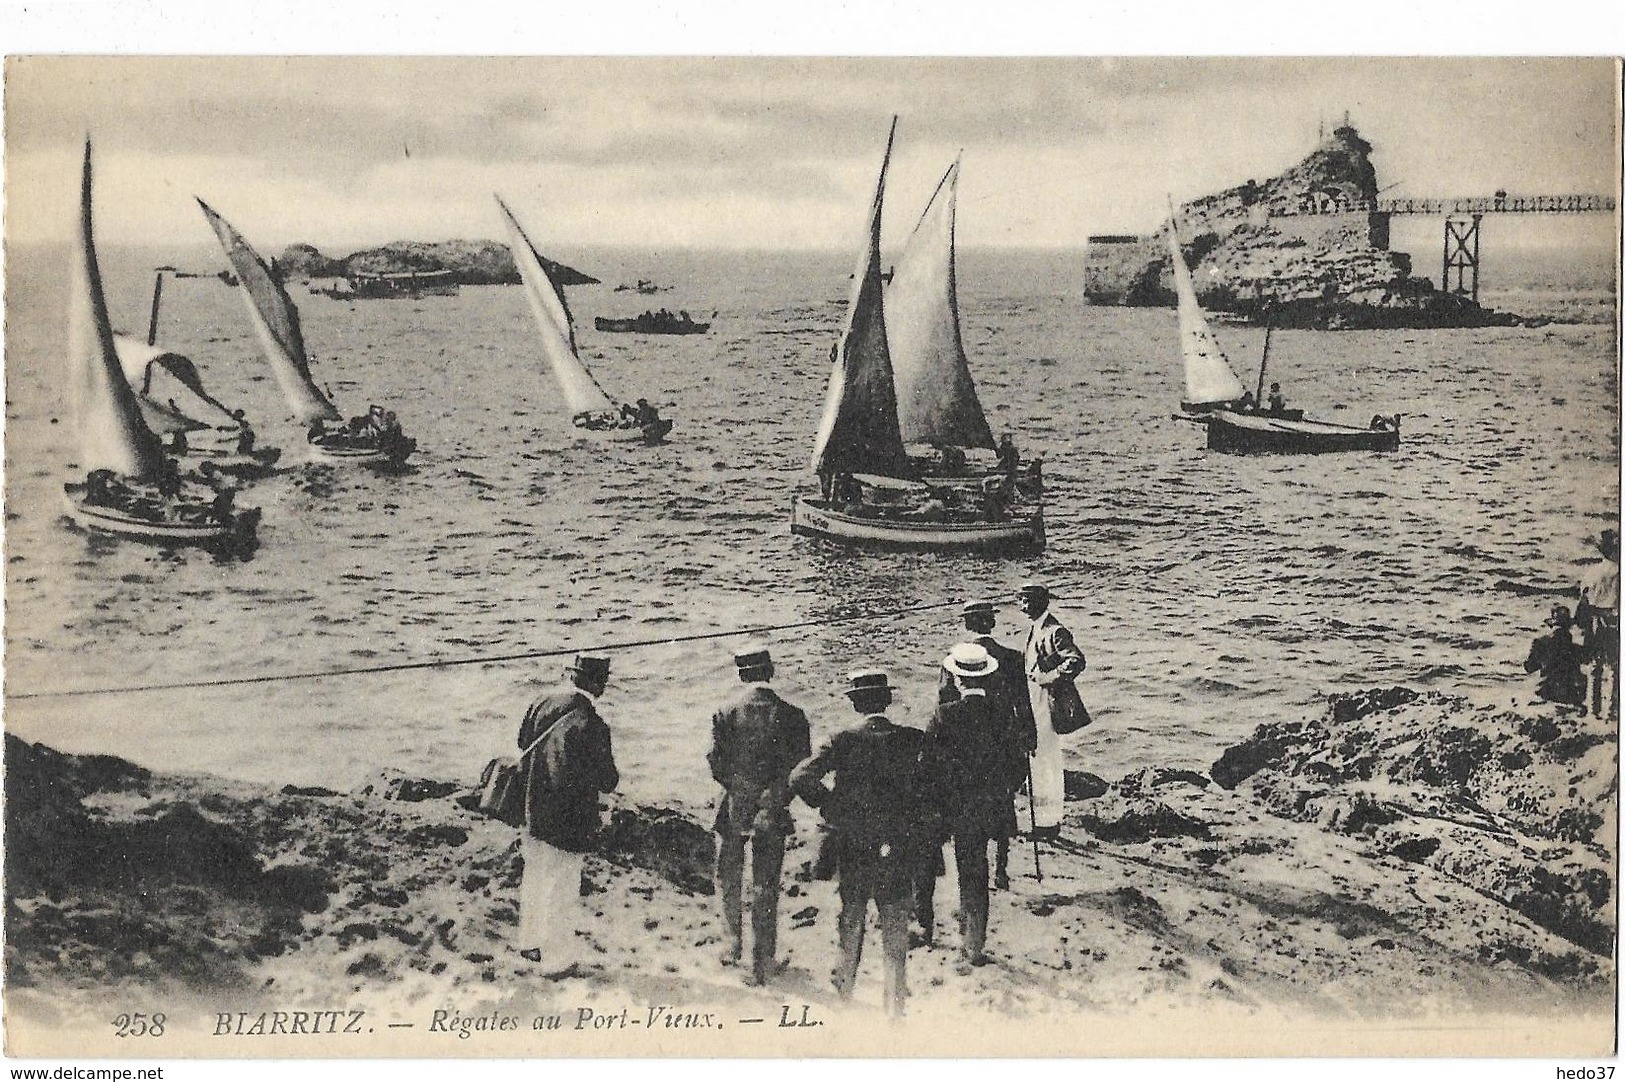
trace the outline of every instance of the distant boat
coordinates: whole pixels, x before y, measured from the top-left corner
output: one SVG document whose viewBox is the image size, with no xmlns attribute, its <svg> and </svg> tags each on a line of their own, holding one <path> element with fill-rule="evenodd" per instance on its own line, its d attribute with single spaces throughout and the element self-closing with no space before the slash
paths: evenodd
<svg viewBox="0 0 1625 1082">
<path fill-rule="evenodd" d="M 87 139 L 83 164 L 79 229 L 75 238 L 69 310 L 68 347 L 72 388 L 76 401 L 81 439 L 78 467 L 86 471 L 85 481 L 63 485 L 70 519 L 88 530 L 161 545 L 196 544 L 244 555 L 255 545 L 259 509 L 234 509 L 235 488 L 205 485 L 184 477 L 164 455 L 159 438 L 144 422 L 139 401 L 120 365 L 104 297 L 93 235 L 91 144 Z"/>
<path fill-rule="evenodd" d="M 1271 330 L 1266 328 L 1265 348 L 1261 357 L 1257 396 L 1248 393 L 1216 342 L 1197 299 L 1191 275 L 1179 245 L 1176 225 L 1171 216 L 1167 240 L 1178 303 L 1178 318 L 1184 365 L 1183 418 L 1206 426 L 1208 450 L 1233 453 L 1320 453 L 1344 451 L 1387 451 L 1399 447 L 1399 416 L 1375 416 L 1369 428 L 1306 419 L 1302 410 L 1259 410 L 1256 399 L 1262 397 Z"/>
<path fill-rule="evenodd" d="M 1030 551 L 1044 547 L 1043 509 L 1036 494 L 1019 492 L 1004 473 L 972 469 L 964 459 L 964 450 L 991 451 L 994 447 L 960 344 L 954 276 L 953 227 L 957 166 L 949 169 L 910 240 L 888 292 L 881 271 L 880 238 L 885 179 L 896 127 L 894 118 L 871 207 L 867 240 L 857 272 L 841 339 L 832 352 L 832 371 L 812 463 L 821 483 L 820 495 L 797 495 L 792 504 L 791 532 L 845 543 L 912 549 Z M 904 417 L 908 437 L 953 451 L 957 464 L 933 472 L 907 453 Z M 894 325 L 899 348 L 896 367 L 888 339 Z"/>
<path fill-rule="evenodd" d="M 510 244 L 541 339 L 542 347 L 577 432 L 602 438 L 620 440 L 641 439 L 650 443 L 660 442 L 671 429 L 674 422 L 666 418 L 640 424 L 632 407 L 622 406 L 619 410 L 580 359 L 574 335 L 573 322 L 561 287 L 500 195 L 495 199 L 510 235 Z"/>
<path fill-rule="evenodd" d="M 345 419 L 313 382 L 297 310 L 277 275 L 239 233 L 200 198 L 198 204 L 235 269 L 241 293 L 265 355 L 297 422 L 306 425 L 313 457 L 321 461 L 400 466 L 416 448 L 416 441 L 404 435 L 389 412 L 374 405 L 367 415 L 352 418 L 341 428 L 327 429 L 327 424 Z"/>
<path fill-rule="evenodd" d="M 634 292 L 645 295 L 650 295 L 669 290 L 673 287 L 656 285 L 652 280 L 640 279 L 634 285 L 620 284 L 614 288 L 614 292 Z M 567 285 L 573 283 L 566 281 L 561 283 Z"/>
<path fill-rule="evenodd" d="M 631 333 L 677 335 L 705 334 L 711 326 L 710 322 L 697 322 L 685 311 L 671 313 L 663 309 L 658 312 L 645 312 L 636 317 L 624 318 L 595 317 L 594 326 L 597 331 L 609 333 Z"/>
<path fill-rule="evenodd" d="M 331 295 L 348 299 L 419 299 L 425 296 L 453 296 L 459 293 L 460 285 L 453 270 L 436 270 L 372 273 L 354 272 L 347 277 L 349 289 L 344 292 L 336 291 Z"/>
</svg>

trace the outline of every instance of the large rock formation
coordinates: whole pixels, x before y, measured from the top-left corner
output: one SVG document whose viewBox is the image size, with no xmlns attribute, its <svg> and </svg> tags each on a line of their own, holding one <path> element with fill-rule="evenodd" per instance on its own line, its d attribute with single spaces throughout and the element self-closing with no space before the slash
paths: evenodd
<svg viewBox="0 0 1625 1082">
<path fill-rule="evenodd" d="M 300 243 L 289 246 L 277 260 L 285 277 L 332 278 L 413 272 L 452 271 L 459 285 L 516 284 L 521 280 L 511 253 L 505 245 L 489 240 L 453 240 L 441 242 L 398 241 L 336 259 L 327 257 L 312 245 Z M 569 267 L 543 259 L 563 285 L 597 284 L 599 280 Z"/>
<path fill-rule="evenodd" d="M 1517 322 L 1515 317 L 1485 309 L 1465 297 L 1436 289 L 1429 279 L 1413 276 L 1410 255 L 1389 251 L 1388 215 L 1373 210 L 1378 190 L 1368 145 L 1351 126 L 1342 126 L 1299 164 L 1264 182 L 1253 181 L 1185 204 L 1178 209 L 1179 234 L 1202 303 L 1209 311 L 1228 311 L 1281 326 L 1343 328 L 1505 325 Z M 1093 303 L 1151 306 L 1172 305 L 1175 299 L 1165 240 L 1167 222 L 1148 238 L 1104 237 L 1092 241 L 1085 275 L 1085 293 Z"/>
</svg>

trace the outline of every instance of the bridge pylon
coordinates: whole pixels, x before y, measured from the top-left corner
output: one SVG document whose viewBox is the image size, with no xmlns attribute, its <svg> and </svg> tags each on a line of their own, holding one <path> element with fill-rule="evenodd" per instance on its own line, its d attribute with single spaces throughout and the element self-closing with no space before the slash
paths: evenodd
<svg viewBox="0 0 1625 1082">
<path fill-rule="evenodd" d="M 1473 213 L 1469 219 L 1446 218 L 1444 225 L 1444 241 L 1442 278 L 1441 285 L 1445 291 L 1469 296 L 1476 304 L 1479 292 L 1479 247 L 1481 214 Z M 1452 284 L 1452 271 L 1456 273 Z"/>
</svg>

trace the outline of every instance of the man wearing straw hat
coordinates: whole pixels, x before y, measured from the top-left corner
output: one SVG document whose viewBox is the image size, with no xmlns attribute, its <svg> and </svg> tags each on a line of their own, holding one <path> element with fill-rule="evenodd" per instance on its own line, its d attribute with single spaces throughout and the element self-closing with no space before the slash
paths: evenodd
<svg viewBox="0 0 1625 1082">
<path fill-rule="evenodd" d="M 1032 621 L 1024 656 L 1030 699 L 1036 727 L 1036 746 L 1030 760 L 1033 832 L 1036 837 L 1053 837 L 1058 834 L 1064 799 L 1064 775 L 1059 736 L 1075 731 L 1091 721 L 1074 683 L 1087 664 L 1068 629 L 1049 611 L 1050 592 L 1044 585 L 1029 581 L 1018 588 L 1018 602 Z"/>
<path fill-rule="evenodd" d="M 742 885 L 747 837 L 751 848 L 752 971 L 746 983 L 763 985 L 775 967 L 778 904 L 785 840 L 794 828 L 787 808 L 791 797 L 788 780 L 793 769 L 811 755 L 809 722 L 804 712 L 779 697 L 769 685 L 775 671 L 768 649 L 753 646 L 734 654 L 735 669 L 746 687 L 712 717 L 712 745 L 707 759 L 713 776 L 725 789 L 713 827 L 719 838 L 714 880 L 722 905 L 725 934 L 724 965 L 737 965 L 742 958 Z"/>
<path fill-rule="evenodd" d="M 859 968 L 870 900 L 878 909 L 885 964 L 884 1007 L 894 1019 L 903 1014 L 909 914 L 919 853 L 938 834 L 936 811 L 940 801 L 931 739 L 921 730 L 896 725 L 883 715 L 895 691 L 884 670 L 864 670 L 850 673 L 846 691 L 854 710 L 865 718 L 861 724 L 836 734 L 810 759 L 795 770 L 791 778 L 791 789 L 812 807 L 819 808 L 834 833 L 840 913 L 838 922 L 841 957 L 835 972 L 835 987 L 843 999 L 851 997 Z M 822 780 L 832 772 L 835 776 L 832 787 Z"/>
<path fill-rule="evenodd" d="M 962 605 L 961 616 L 964 627 L 972 636 L 968 641 L 982 646 L 997 664 L 997 671 L 987 683 L 987 696 L 1008 722 L 1000 737 L 1007 753 L 1015 762 L 1011 785 L 1009 808 L 1003 830 L 998 834 L 994 884 L 999 889 L 1008 889 L 1009 840 L 1019 832 L 1013 797 L 1026 781 L 1027 759 L 1036 748 L 1036 733 L 1022 652 L 1003 645 L 992 634 L 996 621 L 995 604 L 986 600 L 975 600 Z M 940 671 L 938 703 L 950 701 L 958 697 L 958 685 L 945 664 Z"/>
<path fill-rule="evenodd" d="M 942 777 L 945 827 L 952 840 L 960 895 L 961 971 L 988 963 L 985 948 L 988 917 L 988 844 L 1005 833 L 1013 783 L 1026 774 L 1025 765 L 1009 754 L 1007 706 L 992 699 L 988 688 L 999 670 L 998 662 L 978 643 L 956 644 L 941 664 L 956 682 L 958 698 L 940 704 L 928 731 L 935 740 Z"/>
<path fill-rule="evenodd" d="M 529 708 L 518 733 L 518 745 L 526 751 L 526 825 L 521 837 L 522 872 L 519 935 L 522 956 L 541 965 L 548 976 L 565 976 L 575 971 L 579 959 L 575 941 L 581 913 L 580 889 L 584 858 L 601 826 L 598 795 L 616 789 L 619 779 L 612 752 L 610 731 L 594 706 L 606 688 L 611 664 L 605 657 L 578 655 L 566 672 L 571 683 L 549 689 Z"/>
</svg>

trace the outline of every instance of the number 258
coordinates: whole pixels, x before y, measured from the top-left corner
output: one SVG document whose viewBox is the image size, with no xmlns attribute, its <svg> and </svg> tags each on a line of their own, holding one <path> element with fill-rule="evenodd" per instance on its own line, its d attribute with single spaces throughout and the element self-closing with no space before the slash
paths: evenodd
<svg viewBox="0 0 1625 1082">
<path fill-rule="evenodd" d="M 118 1014 L 112 1021 L 115 1031 L 115 1036 L 119 1038 L 148 1036 L 159 1037 L 163 1035 L 166 1016 L 162 1012 L 149 1015 L 142 1013 Z"/>
</svg>

